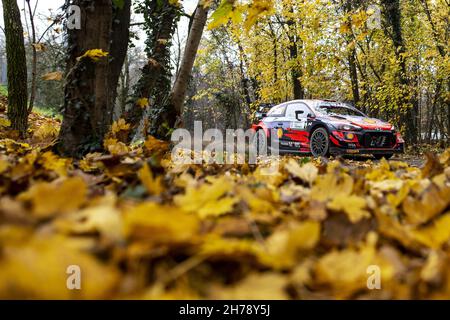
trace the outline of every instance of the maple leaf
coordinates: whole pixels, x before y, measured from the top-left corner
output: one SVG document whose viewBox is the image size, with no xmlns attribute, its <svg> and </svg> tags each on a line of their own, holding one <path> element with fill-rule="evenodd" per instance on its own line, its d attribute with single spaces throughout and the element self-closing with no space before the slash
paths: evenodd
<svg viewBox="0 0 450 320">
<path fill-rule="evenodd" d="M 285 166 L 285 169 L 290 173 L 299 178 L 310 185 L 315 181 L 318 175 L 318 171 L 317 167 L 313 164 L 312 163 L 308 163 L 300 167 L 300 165 L 295 160 L 291 159 L 290 158 L 288 162 Z"/>
<path fill-rule="evenodd" d="M 118 155 L 125 154 L 129 152 L 129 149 L 127 145 L 119 141 L 115 138 L 108 138 L 104 140 L 104 147 L 113 155 Z"/>
<path fill-rule="evenodd" d="M 272 300 L 285 300 L 289 298 L 286 289 L 288 284 L 288 280 L 280 274 L 271 272 L 273 273 L 267 273 L 259 274 L 255 273 L 251 274 L 236 285 L 228 287 L 217 287 L 213 288 L 213 298 L 216 299 L 245 300 L 249 299 Z"/>
<path fill-rule="evenodd" d="M 174 202 L 183 209 L 189 212 L 196 212 L 200 217 L 219 216 L 230 212 L 235 204 L 239 201 L 238 198 L 225 196 L 229 192 L 233 190 L 233 184 L 225 177 L 220 177 L 222 178 L 213 179 L 211 184 L 204 184 L 198 188 L 187 188 L 185 195 L 179 195 L 174 198 Z"/>
<path fill-rule="evenodd" d="M 54 124 L 49 122 L 45 122 L 34 131 L 33 136 L 36 140 L 43 141 L 49 139 L 56 139 L 59 133 L 59 128 L 54 126 Z"/>
<path fill-rule="evenodd" d="M 407 221 L 411 224 L 416 224 L 414 225 L 422 224 L 426 222 L 437 215 L 443 212 L 447 207 L 450 203 L 450 186 L 444 186 L 440 188 L 433 184 L 417 199 L 409 196 L 404 200 L 403 205 L 403 209 L 406 215 Z"/>
<path fill-rule="evenodd" d="M 172 243 L 190 241 L 194 239 L 194 235 L 198 232 L 199 222 L 195 215 L 189 214 L 173 206 L 165 206 L 154 203 L 143 203 L 127 211 L 124 216 L 124 229 L 127 236 L 132 239 L 143 239 L 159 243 Z"/>
<path fill-rule="evenodd" d="M 88 50 L 81 56 L 76 59 L 79 61 L 85 58 L 88 58 L 95 62 L 98 62 L 101 58 L 106 57 L 107 57 L 109 53 L 104 51 L 101 49 L 92 49 Z"/>
<path fill-rule="evenodd" d="M 66 176 L 71 162 L 69 159 L 61 158 L 57 156 L 53 153 L 49 151 L 41 155 L 39 161 L 46 170 L 50 170 L 55 172 L 59 175 L 62 176 Z"/>
<path fill-rule="evenodd" d="M 150 105 L 149 100 L 148 98 L 141 98 L 136 101 L 136 105 L 143 109 L 147 108 Z"/>
<path fill-rule="evenodd" d="M 162 153 L 166 152 L 169 148 L 169 146 L 167 142 L 157 139 L 156 138 L 152 136 L 148 136 L 145 142 L 144 143 L 145 149 L 150 153 Z"/>
<path fill-rule="evenodd" d="M 266 245 L 267 247 L 267 255 L 261 255 L 262 262 L 277 267 L 291 267 L 297 262 L 297 254 L 302 250 L 308 250 L 313 249 L 319 240 L 321 228 L 318 222 L 309 221 L 292 226 L 287 230 L 277 232 L 268 238 Z"/>
<path fill-rule="evenodd" d="M 46 218 L 58 214 L 69 212 L 80 208 L 85 202 L 87 191 L 87 187 L 82 178 L 76 177 L 63 180 L 60 182 L 56 181 L 52 183 L 43 182 L 35 184 L 28 190 L 18 196 L 19 200 L 30 202 L 32 205 L 34 215 L 39 218 Z"/>
<path fill-rule="evenodd" d="M 44 44 L 40 43 L 34 43 L 32 44 L 36 51 L 38 52 L 42 52 L 46 50 L 46 46 Z"/>
<path fill-rule="evenodd" d="M 105 265 L 92 256 L 76 248 L 74 243 L 61 235 L 48 238 L 36 239 L 17 245 L 7 245 L 4 249 L 3 256 L 0 262 L 0 297 L 36 299 L 103 299 L 109 297 L 119 279 L 119 272 L 112 266 Z M 72 265 L 78 265 L 82 272 L 82 290 L 71 291 L 67 289 L 67 278 L 66 269 Z"/>
<path fill-rule="evenodd" d="M 315 271 L 318 283 L 330 285 L 334 289 L 337 296 L 344 298 L 356 291 L 367 287 L 367 270 L 368 266 L 375 265 L 379 266 L 383 272 L 381 273 L 382 281 L 385 286 L 394 276 L 395 270 L 391 264 L 383 258 L 377 254 L 375 247 L 377 237 L 375 233 L 370 233 L 365 244 L 358 250 L 350 248 L 340 251 L 334 250 L 321 257 L 316 266 Z"/>
<path fill-rule="evenodd" d="M 311 191 L 311 198 L 315 200 L 321 201 L 325 201 L 333 199 L 339 197 L 344 197 L 348 196 L 352 193 L 353 189 L 354 182 L 352 177 L 346 174 L 338 176 L 332 173 L 324 175 L 317 178 L 316 183 L 313 187 Z"/>
<path fill-rule="evenodd" d="M 352 223 L 356 223 L 365 218 L 370 218 L 370 213 L 366 209 L 367 205 L 365 199 L 358 196 L 353 195 L 345 197 L 339 196 L 334 198 L 332 201 L 328 203 L 327 207 L 332 210 L 339 211 L 344 211 L 347 215 L 349 219 Z"/>
<path fill-rule="evenodd" d="M 269 0 L 253 0 L 248 10 L 248 14 L 244 24 L 244 26 L 248 32 L 251 28 L 261 16 L 270 15 L 273 10 L 273 2 Z"/>
<path fill-rule="evenodd" d="M 424 228 L 417 229 L 412 231 L 412 235 L 416 240 L 425 245 L 431 248 L 436 249 L 440 248 L 444 244 L 450 240 L 450 212 L 440 217 L 436 220 L 431 225 Z"/>
<path fill-rule="evenodd" d="M 145 163 L 143 167 L 138 171 L 138 176 L 142 183 L 146 188 L 149 193 L 155 195 L 160 195 L 164 190 L 162 183 L 162 177 L 160 177 L 154 178 L 152 172 L 147 163 Z"/>
<path fill-rule="evenodd" d="M 103 198 L 93 206 L 87 208 L 70 214 L 66 216 L 62 217 L 55 221 L 55 227 L 62 232 L 69 234 L 87 234 L 97 232 L 114 241 L 119 241 L 123 240 L 124 234 L 124 228 L 121 213 L 115 206 L 117 198 L 111 194 Z"/>
<path fill-rule="evenodd" d="M 61 81 L 63 77 L 63 73 L 61 72 L 57 71 L 55 72 L 51 72 L 46 74 L 42 76 L 42 79 L 46 81 Z"/>
<path fill-rule="evenodd" d="M 114 135 L 122 131 L 126 131 L 125 132 L 129 131 L 131 126 L 129 126 L 131 125 L 126 123 L 125 119 L 121 118 L 120 119 L 114 122 L 111 127 L 111 131 Z"/>
</svg>

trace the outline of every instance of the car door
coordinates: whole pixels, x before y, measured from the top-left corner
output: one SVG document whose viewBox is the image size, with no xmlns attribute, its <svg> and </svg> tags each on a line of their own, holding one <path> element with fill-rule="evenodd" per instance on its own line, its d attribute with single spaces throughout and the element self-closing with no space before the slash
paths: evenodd
<svg viewBox="0 0 450 320">
<path fill-rule="evenodd" d="M 307 130 L 308 120 L 308 115 L 311 111 L 306 104 L 299 102 L 295 102 L 288 104 L 285 115 L 290 124 L 289 125 L 289 130 L 284 135 L 284 140 L 289 142 L 290 147 L 299 148 L 304 148 L 308 146 L 308 134 Z"/>
</svg>

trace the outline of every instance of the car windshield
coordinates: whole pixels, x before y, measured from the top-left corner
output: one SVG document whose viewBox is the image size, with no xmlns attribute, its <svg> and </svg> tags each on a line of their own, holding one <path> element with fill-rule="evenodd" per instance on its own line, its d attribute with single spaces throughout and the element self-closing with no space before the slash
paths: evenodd
<svg viewBox="0 0 450 320">
<path fill-rule="evenodd" d="M 357 110 L 346 107 L 340 106 L 321 106 L 317 109 L 320 113 L 332 116 L 338 115 L 339 116 L 360 116 L 364 117 L 365 115 L 359 111 Z"/>
</svg>

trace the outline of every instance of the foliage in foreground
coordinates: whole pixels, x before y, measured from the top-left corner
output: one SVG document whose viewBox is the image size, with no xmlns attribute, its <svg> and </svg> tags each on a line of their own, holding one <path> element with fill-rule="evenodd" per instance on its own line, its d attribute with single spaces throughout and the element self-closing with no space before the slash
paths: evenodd
<svg viewBox="0 0 450 320">
<path fill-rule="evenodd" d="M 176 166 L 166 156 L 168 145 L 149 137 L 143 146 L 129 147 L 119 141 L 129 128 L 124 122 L 115 123 L 105 145 L 111 154 L 91 154 L 79 161 L 59 157 L 51 152 L 53 138 L 57 136 L 58 121 L 33 115 L 29 141 L 17 141 L 10 138 L 5 118 L 0 118 L 0 298 L 138 298 L 153 299 L 176 298 L 250 298 L 273 299 L 350 298 L 450 298 L 450 210 L 450 149 L 438 157 L 430 155 L 423 170 L 399 161 L 356 163 L 342 160 L 309 162 L 295 157 L 282 158 L 276 175 L 264 175 L 265 166 Z M 71 265 L 80 265 L 82 274 L 82 290 L 70 291 L 66 288 L 66 268 Z M 375 264 L 381 268 L 381 290 L 367 290 L 367 267 Z"/>
</svg>

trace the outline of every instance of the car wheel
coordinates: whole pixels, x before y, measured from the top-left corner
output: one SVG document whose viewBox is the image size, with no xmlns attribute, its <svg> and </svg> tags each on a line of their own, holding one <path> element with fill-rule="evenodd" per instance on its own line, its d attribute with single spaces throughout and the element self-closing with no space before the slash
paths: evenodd
<svg viewBox="0 0 450 320">
<path fill-rule="evenodd" d="M 264 131 L 265 130 L 258 130 L 255 134 L 253 138 L 253 146 L 255 151 L 258 156 L 261 155 L 269 155 L 270 151 L 268 147 L 268 139 Z"/>
<path fill-rule="evenodd" d="M 374 155 L 375 159 L 380 160 L 383 158 L 385 158 L 387 160 L 393 157 L 393 154 L 374 154 L 373 157 Z"/>
<path fill-rule="evenodd" d="M 327 156 L 329 151 L 329 136 L 327 130 L 323 128 L 318 128 L 311 134 L 310 141 L 310 147 L 312 155 L 315 157 Z"/>
</svg>

